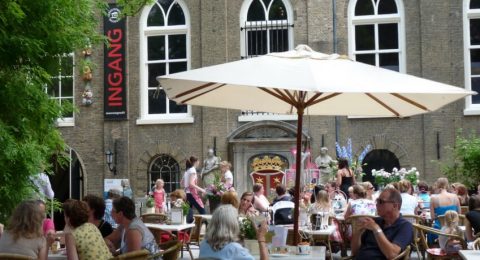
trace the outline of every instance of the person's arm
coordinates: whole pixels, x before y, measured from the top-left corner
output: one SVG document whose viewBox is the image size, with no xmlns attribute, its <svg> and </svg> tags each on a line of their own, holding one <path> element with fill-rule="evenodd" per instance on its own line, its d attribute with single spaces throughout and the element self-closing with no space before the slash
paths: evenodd
<svg viewBox="0 0 480 260">
<path fill-rule="evenodd" d="M 202 188 L 196 185 L 194 179 L 194 174 L 190 174 L 189 179 L 189 187 L 192 187 L 199 191 L 203 193 L 206 193 L 206 191 Z"/>
<path fill-rule="evenodd" d="M 66 233 L 65 236 L 65 242 L 67 255 L 67 259 L 72 260 L 78 260 L 78 255 L 75 243 L 75 240 L 72 233 Z"/>
<path fill-rule="evenodd" d="M 337 187 L 340 187 L 342 183 L 342 177 L 341 170 L 338 170 L 337 172 L 337 176 L 336 181 Z"/>
<path fill-rule="evenodd" d="M 379 248 L 384 256 L 388 259 L 391 259 L 397 256 L 401 251 L 401 247 L 398 245 L 388 240 L 380 226 L 371 218 L 366 217 L 362 221 L 361 225 L 366 229 L 370 230 L 373 232 Z"/>
<path fill-rule="evenodd" d="M 348 202 L 347 206 L 344 216 L 345 220 L 346 219 L 350 216 L 352 215 L 351 204 L 352 203 Z"/>
<path fill-rule="evenodd" d="M 121 234 L 119 230 L 119 228 L 118 228 L 114 230 L 113 231 L 111 234 L 104 238 L 106 244 L 112 254 L 114 254 L 119 246 L 121 239 Z"/>
<path fill-rule="evenodd" d="M 267 260 L 269 259 L 265 236 L 268 230 L 267 220 L 263 220 L 259 228 L 258 226 L 254 225 L 256 230 L 257 238 L 259 244 L 260 256 L 260 260 Z"/>
<path fill-rule="evenodd" d="M 127 252 L 131 252 L 133 251 L 142 249 L 142 235 L 139 230 L 135 229 L 129 229 L 126 231 L 125 240 L 127 248 Z"/>
<path fill-rule="evenodd" d="M 261 196 L 262 195 L 258 196 L 255 195 L 254 207 L 262 212 L 264 212 L 268 210 L 268 205 L 264 205 L 264 203 L 262 203 L 261 198 L 260 200 Z"/>
<path fill-rule="evenodd" d="M 430 202 L 430 212 L 431 220 L 435 220 L 435 218 L 436 218 L 434 209 L 436 205 L 436 202 L 437 200 L 435 196 L 432 196 Z"/>
<path fill-rule="evenodd" d="M 459 201 L 458 197 L 456 197 L 457 212 L 459 214 L 461 214 L 461 208 L 460 199 Z"/>
<path fill-rule="evenodd" d="M 351 170 L 349 169 L 350 172 L 352 177 L 352 182 L 354 186 L 356 183 L 356 181 L 355 170 Z"/>
<path fill-rule="evenodd" d="M 465 234 L 468 242 L 469 241 L 473 241 L 474 239 L 473 230 L 471 225 L 468 219 L 469 218 L 465 218 Z"/>
<path fill-rule="evenodd" d="M 361 245 L 361 238 L 365 230 L 363 227 L 352 230 L 352 237 L 350 243 L 352 255 L 355 256 L 358 252 L 359 249 Z"/>
</svg>

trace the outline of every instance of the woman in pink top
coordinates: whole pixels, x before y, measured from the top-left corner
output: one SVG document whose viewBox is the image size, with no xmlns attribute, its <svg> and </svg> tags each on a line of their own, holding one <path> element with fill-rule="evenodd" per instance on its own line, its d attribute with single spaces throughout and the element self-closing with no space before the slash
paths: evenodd
<svg viewBox="0 0 480 260">
<path fill-rule="evenodd" d="M 157 179 L 155 183 L 155 188 L 153 194 L 155 202 L 155 212 L 158 213 L 163 213 L 166 205 L 166 194 L 164 188 L 164 181 L 161 179 Z"/>
<path fill-rule="evenodd" d="M 55 228 L 54 223 L 51 219 L 47 218 L 46 217 L 46 207 L 45 202 L 41 200 L 36 200 L 37 203 L 40 208 L 41 212 L 43 213 L 45 217 L 43 221 L 43 226 L 42 224 L 44 235 L 53 234 L 55 234 Z"/>
</svg>

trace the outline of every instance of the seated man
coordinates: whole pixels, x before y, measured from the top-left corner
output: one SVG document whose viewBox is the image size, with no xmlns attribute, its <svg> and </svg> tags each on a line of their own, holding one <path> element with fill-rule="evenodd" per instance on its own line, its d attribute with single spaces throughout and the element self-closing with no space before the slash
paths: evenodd
<svg viewBox="0 0 480 260">
<path fill-rule="evenodd" d="M 401 217 L 400 212 L 402 201 L 400 193 L 394 189 L 385 189 L 380 195 L 376 202 L 377 213 L 380 217 L 374 218 L 365 217 L 359 220 L 358 227 L 353 233 L 351 243 L 352 253 L 356 259 L 392 259 L 398 255 L 412 242 L 413 236 L 413 227 L 411 223 Z"/>
</svg>

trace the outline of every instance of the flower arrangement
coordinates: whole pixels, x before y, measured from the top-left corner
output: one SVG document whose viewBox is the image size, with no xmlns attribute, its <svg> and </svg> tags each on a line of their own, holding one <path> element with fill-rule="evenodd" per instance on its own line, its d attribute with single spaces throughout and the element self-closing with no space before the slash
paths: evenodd
<svg viewBox="0 0 480 260">
<path fill-rule="evenodd" d="M 190 205 L 187 203 L 182 199 L 178 199 L 173 203 L 172 207 L 180 209 L 182 209 L 182 212 L 185 217 L 188 213 L 190 209 Z"/>
<path fill-rule="evenodd" d="M 352 142 L 351 138 L 347 138 L 347 146 L 341 146 L 337 141 L 336 144 L 336 150 L 338 158 L 343 158 L 348 160 L 351 170 L 355 172 L 360 173 L 362 172 L 362 167 L 366 164 L 362 164 L 362 162 L 365 157 L 370 150 L 371 149 L 371 145 L 369 144 L 363 148 L 363 149 L 359 156 L 357 156 L 353 154 L 352 147 Z M 336 174 L 336 171 L 333 172 Z"/>
<path fill-rule="evenodd" d="M 215 174 L 214 177 L 213 183 L 207 186 L 206 190 L 207 192 L 207 198 L 214 201 L 220 201 L 221 196 L 225 193 L 225 192 L 230 190 L 230 188 L 225 187 L 225 184 L 221 182 L 219 174 Z"/>
<path fill-rule="evenodd" d="M 416 185 L 418 181 L 419 174 L 418 170 L 414 167 L 412 167 L 412 168 L 408 170 L 402 167 L 399 171 L 397 168 L 393 168 L 392 173 L 388 172 L 383 169 L 378 170 L 372 169 L 372 176 L 375 177 L 375 183 L 379 185 L 385 185 L 393 182 L 397 182 L 404 179 L 408 180 L 413 184 L 411 185 Z"/>
<path fill-rule="evenodd" d="M 256 231 L 254 226 L 254 222 L 249 218 L 242 218 L 239 222 L 240 228 L 240 232 L 241 238 L 246 239 L 257 239 L 256 235 Z"/>
</svg>

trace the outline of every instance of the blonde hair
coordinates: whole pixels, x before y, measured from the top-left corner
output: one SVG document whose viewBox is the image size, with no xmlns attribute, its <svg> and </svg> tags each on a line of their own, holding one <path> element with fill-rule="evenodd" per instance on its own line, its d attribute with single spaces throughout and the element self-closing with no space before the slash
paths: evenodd
<svg viewBox="0 0 480 260">
<path fill-rule="evenodd" d="M 41 210 L 39 205 L 37 201 L 31 200 L 27 200 L 20 203 L 15 209 L 10 219 L 8 227 L 6 230 L 13 236 L 13 240 L 15 241 L 21 237 L 29 239 L 40 237 L 43 237 L 43 231 L 42 226 L 45 213 Z"/>
<path fill-rule="evenodd" d="M 155 183 L 155 186 L 158 186 L 161 182 L 161 184 L 165 184 L 164 183 L 163 179 L 157 179 Z"/>
<path fill-rule="evenodd" d="M 227 161 L 221 161 L 219 164 L 220 167 L 227 167 L 225 168 L 230 169 L 232 165 Z"/>
<path fill-rule="evenodd" d="M 235 242 L 239 240 L 240 227 L 238 221 L 238 210 L 231 205 L 220 205 L 214 212 L 210 223 L 205 235 L 205 239 L 212 249 L 212 250 L 216 252 L 221 250 L 224 246 L 230 243 Z"/>
<path fill-rule="evenodd" d="M 401 193 L 407 193 L 409 190 L 411 186 L 411 182 L 409 180 L 403 179 L 398 182 L 398 189 L 400 192 Z"/>
<path fill-rule="evenodd" d="M 359 184 L 355 184 L 354 186 L 353 184 L 353 194 L 355 194 L 357 198 L 366 198 L 366 191 L 363 186 Z"/>
<path fill-rule="evenodd" d="M 316 195 L 316 202 L 314 202 L 322 208 L 329 208 L 330 206 L 330 201 L 329 194 L 324 190 L 320 190 Z"/>
<path fill-rule="evenodd" d="M 228 191 L 224 193 L 223 194 L 221 197 L 221 204 L 229 204 L 236 208 L 239 208 L 239 202 L 237 193 L 233 191 Z"/>
<path fill-rule="evenodd" d="M 453 210 L 449 210 L 445 212 L 445 219 L 446 227 L 445 231 L 447 234 L 462 235 L 463 235 L 463 231 L 460 229 L 458 225 L 459 221 L 459 217 L 457 212 Z"/>
<path fill-rule="evenodd" d="M 439 189 L 444 189 L 448 190 L 449 183 L 447 178 L 445 178 L 441 177 L 443 178 L 438 178 L 436 182 L 434 183 L 436 183 L 436 187 Z"/>
</svg>

